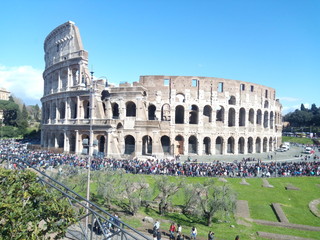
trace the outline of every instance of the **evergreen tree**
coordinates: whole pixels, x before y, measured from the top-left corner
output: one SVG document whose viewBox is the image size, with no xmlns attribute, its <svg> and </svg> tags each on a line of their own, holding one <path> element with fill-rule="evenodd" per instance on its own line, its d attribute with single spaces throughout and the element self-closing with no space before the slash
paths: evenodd
<svg viewBox="0 0 320 240">
<path fill-rule="evenodd" d="M 300 110 L 302 111 L 306 111 L 307 110 L 304 105 L 305 104 L 301 104 Z"/>
</svg>

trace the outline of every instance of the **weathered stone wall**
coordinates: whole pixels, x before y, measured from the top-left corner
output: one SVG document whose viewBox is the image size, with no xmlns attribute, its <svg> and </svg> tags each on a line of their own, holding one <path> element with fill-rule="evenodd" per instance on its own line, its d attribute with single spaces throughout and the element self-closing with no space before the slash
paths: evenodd
<svg viewBox="0 0 320 240">
<path fill-rule="evenodd" d="M 186 76 L 141 76 L 138 82 L 131 83 L 123 83 L 118 86 L 110 86 L 102 79 L 94 81 L 88 70 L 88 63 L 87 52 L 83 49 L 79 31 L 72 22 L 68 22 L 54 29 L 45 40 L 45 52 L 46 68 L 44 72 L 44 95 L 41 100 L 43 105 L 42 134 L 42 146 L 47 147 L 58 147 L 70 152 L 81 152 L 89 146 L 83 146 L 82 140 L 86 138 L 96 152 L 101 152 L 110 156 L 171 155 L 190 155 L 241 154 L 273 151 L 281 142 L 282 120 L 281 114 L 282 106 L 276 98 L 275 89 L 257 84 L 236 80 L 208 77 Z M 97 141 L 97 146 L 93 146 L 93 139 Z"/>
</svg>

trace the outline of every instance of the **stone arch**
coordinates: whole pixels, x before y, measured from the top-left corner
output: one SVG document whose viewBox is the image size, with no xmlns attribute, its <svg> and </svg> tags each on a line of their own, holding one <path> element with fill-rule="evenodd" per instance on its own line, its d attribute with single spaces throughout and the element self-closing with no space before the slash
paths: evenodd
<svg viewBox="0 0 320 240">
<path fill-rule="evenodd" d="M 119 122 L 116 127 L 117 130 L 119 130 L 123 129 L 123 127 L 122 123 Z"/>
<path fill-rule="evenodd" d="M 245 146 L 245 141 L 243 137 L 240 137 L 238 141 L 238 153 L 240 154 L 244 154 Z"/>
<path fill-rule="evenodd" d="M 184 124 L 184 107 L 180 105 L 178 105 L 177 107 L 176 105 L 175 114 L 175 123 L 178 124 Z"/>
<path fill-rule="evenodd" d="M 251 137 L 248 138 L 248 143 L 247 147 L 248 149 L 248 153 L 253 153 L 253 138 Z"/>
<path fill-rule="evenodd" d="M 254 110 L 251 108 L 249 111 L 249 122 L 252 124 L 254 124 Z"/>
<path fill-rule="evenodd" d="M 271 136 L 269 139 L 269 151 L 271 152 L 273 149 L 273 140 Z"/>
<path fill-rule="evenodd" d="M 197 105 L 191 105 L 191 108 L 189 112 L 189 124 L 198 124 L 198 121 L 199 109 Z"/>
<path fill-rule="evenodd" d="M 105 149 L 106 140 L 105 136 L 101 135 L 100 134 L 97 138 L 98 142 L 98 152 L 100 153 L 104 153 Z"/>
<path fill-rule="evenodd" d="M 177 93 L 176 96 L 176 102 L 180 103 L 184 103 L 185 101 L 185 95 L 182 93 Z"/>
<path fill-rule="evenodd" d="M 219 121 L 224 122 L 224 118 L 225 112 L 223 105 L 222 107 L 221 105 L 219 109 L 217 109 L 216 116 L 216 121 Z"/>
<path fill-rule="evenodd" d="M 231 127 L 235 126 L 235 110 L 234 108 L 230 108 L 228 112 L 228 126 Z"/>
<path fill-rule="evenodd" d="M 236 105 L 236 100 L 235 96 L 230 96 L 229 101 L 228 99 L 228 104 L 231 105 Z"/>
<path fill-rule="evenodd" d="M 198 145 L 197 140 L 197 138 L 193 135 L 189 137 L 188 142 L 188 152 L 192 154 L 197 154 Z"/>
<path fill-rule="evenodd" d="M 70 105 L 70 109 L 71 119 L 76 119 L 77 117 L 78 112 L 77 111 L 77 104 L 72 98 Z"/>
<path fill-rule="evenodd" d="M 135 138 L 131 135 L 126 135 L 124 139 L 125 141 L 125 147 L 124 154 L 128 154 L 129 155 L 135 152 Z"/>
<path fill-rule="evenodd" d="M 84 119 L 88 119 L 90 116 L 90 105 L 89 101 L 85 100 L 83 102 Z"/>
<path fill-rule="evenodd" d="M 161 121 L 170 121 L 171 119 L 171 115 L 170 106 L 169 104 L 165 104 L 162 106 L 161 113 Z"/>
<path fill-rule="evenodd" d="M 212 122 L 212 109 L 210 105 L 206 105 L 203 110 L 203 121 L 204 123 L 208 123 Z"/>
<path fill-rule="evenodd" d="M 255 144 L 256 148 L 256 153 L 261 153 L 261 139 L 258 137 L 257 136 Z"/>
<path fill-rule="evenodd" d="M 268 111 L 265 111 L 264 114 L 264 120 L 263 124 L 264 128 L 268 128 Z"/>
<path fill-rule="evenodd" d="M 136 104 L 134 102 L 130 101 L 129 101 L 127 102 L 126 103 L 126 117 L 136 117 Z"/>
<path fill-rule="evenodd" d="M 175 138 L 175 155 L 179 154 L 182 155 L 184 154 L 184 140 L 183 136 L 179 135 L 178 134 Z"/>
<path fill-rule="evenodd" d="M 161 137 L 161 143 L 162 149 L 164 154 L 170 154 L 171 152 L 171 145 L 170 138 L 167 136 L 165 135 Z"/>
<path fill-rule="evenodd" d="M 119 107 L 118 103 L 115 103 L 115 102 L 111 104 L 112 110 L 112 118 L 115 119 L 119 119 L 119 114 L 120 116 L 119 111 Z"/>
<path fill-rule="evenodd" d="M 268 100 L 265 100 L 264 103 L 264 108 L 269 108 L 269 104 Z"/>
<path fill-rule="evenodd" d="M 267 152 L 268 148 L 268 141 L 267 137 L 264 137 L 263 140 L 263 152 Z"/>
<path fill-rule="evenodd" d="M 211 141 L 210 137 L 205 137 L 203 140 L 203 144 L 204 154 L 209 155 L 211 155 Z"/>
<path fill-rule="evenodd" d="M 59 113 L 60 119 L 65 119 L 65 102 L 61 101 L 59 105 Z"/>
<path fill-rule="evenodd" d="M 69 138 L 69 152 L 74 153 L 75 153 L 76 149 L 76 138 L 74 134 L 71 134 Z"/>
<path fill-rule="evenodd" d="M 156 109 L 155 105 L 151 104 L 148 106 L 148 120 L 156 120 L 156 114 L 155 116 Z"/>
<path fill-rule="evenodd" d="M 257 116 L 256 121 L 257 125 L 261 125 L 262 123 L 262 113 L 260 109 L 258 109 L 257 112 Z"/>
<path fill-rule="evenodd" d="M 246 112 L 244 108 L 240 108 L 239 115 L 239 126 L 245 126 L 246 120 Z"/>
<path fill-rule="evenodd" d="M 145 135 L 142 139 L 142 155 L 151 155 L 152 153 L 152 139 L 149 135 Z"/>
<path fill-rule="evenodd" d="M 272 110 L 270 113 L 270 128 L 273 129 L 274 123 L 274 114 Z"/>
<path fill-rule="evenodd" d="M 74 68 L 71 70 L 72 74 L 72 86 L 76 86 L 78 84 L 79 78 L 79 72 L 78 68 Z"/>
<path fill-rule="evenodd" d="M 235 146 L 235 141 L 233 137 L 229 137 L 227 141 L 227 153 L 236 153 L 234 152 Z"/>
<path fill-rule="evenodd" d="M 219 136 L 216 138 L 215 145 L 216 154 L 218 154 L 222 155 L 223 153 L 224 147 L 224 143 L 223 145 L 224 141 L 223 138 L 220 136 Z"/>
<path fill-rule="evenodd" d="M 61 134 L 58 134 L 57 140 L 58 146 L 58 148 L 64 148 L 64 133 L 59 133 Z"/>
</svg>

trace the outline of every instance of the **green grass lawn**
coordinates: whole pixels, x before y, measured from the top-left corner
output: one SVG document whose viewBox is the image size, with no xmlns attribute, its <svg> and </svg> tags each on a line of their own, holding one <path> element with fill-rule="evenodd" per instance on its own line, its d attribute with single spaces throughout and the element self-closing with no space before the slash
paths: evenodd
<svg viewBox="0 0 320 240">
<path fill-rule="evenodd" d="M 292 142 L 302 144 L 309 144 L 307 145 L 313 144 L 313 143 L 312 139 L 308 138 L 301 138 L 295 137 L 283 136 L 282 138 L 282 142 Z"/>
<path fill-rule="evenodd" d="M 312 200 L 320 198 L 320 177 L 284 177 L 280 178 L 269 178 L 268 181 L 275 188 L 266 188 L 262 187 L 262 178 L 248 178 L 247 181 L 250 185 L 240 185 L 241 179 L 237 178 L 227 178 L 228 182 L 238 195 L 237 200 L 247 200 L 248 202 L 250 213 L 252 219 L 257 219 L 278 222 L 277 218 L 271 206 L 272 203 L 280 203 L 290 223 L 314 226 L 320 227 L 320 219 L 312 214 L 307 206 Z M 145 230 L 141 216 L 150 216 L 161 221 L 161 229 L 167 232 L 171 221 L 182 224 L 183 229 L 183 233 L 189 236 L 191 228 L 194 224 L 198 230 L 199 240 L 205 239 L 209 230 L 215 231 L 216 240 L 221 240 L 234 239 L 235 235 L 240 235 L 242 240 L 251 239 L 264 239 L 257 236 L 256 232 L 261 231 L 302 237 L 316 239 L 320 239 L 320 232 L 305 231 L 285 228 L 260 225 L 253 223 L 249 226 L 238 225 L 232 215 L 226 222 L 221 222 L 215 219 L 211 227 L 204 226 L 202 219 L 191 218 L 179 213 L 171 213 L 164 217 L 158 215 L 157 209 L 149 209 L 141 208 L 139 212 L 139 218 L 137 218 L 122 214 L 121 218 L 130 225 L 141 230 Z M 172 201 L 173 205 L 179 205 L 183 203 L 184 197 L 184 193 L 182 190 L 172 197 Z M 203 177 L 191 177 L 183 179 L 188 183 L 204 182 L 207 179 Z M 155 180 L 152 176 L 138 175 L 144 177 L 144 180 L 150 184 L 150 188 L 153 188 Z M 285 187 L 290 184 L 301 189 L 299 190 L 286 190 Z M 183 178 L 171 177 L 171 181 L 179 181 Z M 95 184 L 93 181 L 91 190 L 96 194 L 95 189 Z M 150 200 L 158 194 L 156 190 Z M 103 205 L 103 200 L 99 199 L 98 203 Z M 218 185 L 224 183 L 217 181 Z"/>
</svg>

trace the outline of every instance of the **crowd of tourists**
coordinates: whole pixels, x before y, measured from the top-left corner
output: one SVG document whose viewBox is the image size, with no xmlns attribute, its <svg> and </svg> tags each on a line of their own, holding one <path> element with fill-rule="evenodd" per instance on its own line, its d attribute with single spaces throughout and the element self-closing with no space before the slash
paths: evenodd
<svg viewBox="0 0 320 240">
<path fill-rule="evenodd" d="M 304 160 L 279 162 L 273 161 L 262 161 L 259 159 L 249 158 L 231 162 L 225 161 L 198 162 L 189 160 L 180 162 L 179 158 L 149 159 L 142 160 L 136 159 L 97 158 L 90 158 L 90 163 L 87 157 L 73 154 L 55 153 L 50 151 L 30 150 L 26 148 L 26 145 L 17 142 L 7 141 L 2 141 L 0 145 L 0 163 L 9 158 L 10 166 L 15 167 L 17 166 L 18 159 L 22 160 L 35 167 L 45 169 L 60 168 L 65 165 L 83 168 L 88 168 L 90 164 L 91 170 L 98 170 L 106 168 L 115 170 L 120 169 L 124 170 L 126 173 L 139 174 L 167 175 L 178 176 L 196 177 L 200 176 L 205 177 L 261 177 L 284 176 L 320 176 L 320 162 L 318 158 L 315 158 L 311 161 Z"/>
</svg>

